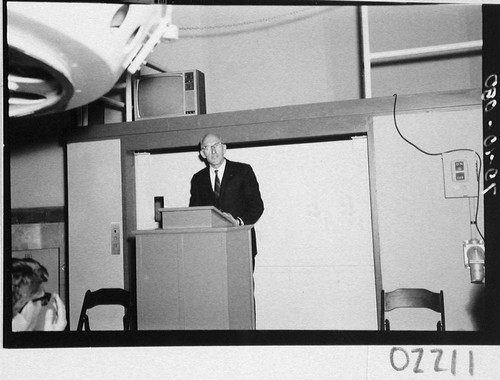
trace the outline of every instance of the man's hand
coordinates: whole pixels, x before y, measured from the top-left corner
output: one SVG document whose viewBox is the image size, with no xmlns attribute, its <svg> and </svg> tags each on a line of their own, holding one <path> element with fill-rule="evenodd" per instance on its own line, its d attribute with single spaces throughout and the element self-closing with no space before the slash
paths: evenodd
<svg viewBox="0 0 500 380">
<path fill-rule="evenodd" d="M 240 224 L 238 220 L 233 217 L 230 213 L 224 212 L 223 211 L 223 215 L 225 215 L 233 224 L 238 225 Z"/>
<path fill-rule="evenodd" d="M 52 295 L 55 301 L 56 311 L 54 314 L 54 310 L 50 309 L 47 312 L 45 316 L 44 331 L 63 331 L 67 325 L 66 312 L 65 307 L 61 299 L 56 293 Z"/>
</svg>

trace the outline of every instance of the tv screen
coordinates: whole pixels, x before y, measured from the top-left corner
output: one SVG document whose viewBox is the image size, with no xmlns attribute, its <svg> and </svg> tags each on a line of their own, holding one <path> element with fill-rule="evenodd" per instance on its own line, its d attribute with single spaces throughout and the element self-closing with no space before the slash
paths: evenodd
<svg viewBox="0 0 500 380">
<path fill-rule="evenodd" d="M 197 70 L 172 73 L 164 73 L 140 76 L 135 79 L 134 92 L 134 115 L 136 120 L 140 119 L 164 117 L 193 115 L 205 113 L 204 77 L 202 73 Z"/>
</svg>

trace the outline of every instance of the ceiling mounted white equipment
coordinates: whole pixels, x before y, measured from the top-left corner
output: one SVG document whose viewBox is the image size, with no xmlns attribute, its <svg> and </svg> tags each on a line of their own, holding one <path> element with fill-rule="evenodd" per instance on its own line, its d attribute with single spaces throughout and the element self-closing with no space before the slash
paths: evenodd
<svg viewBox="0 0 500 380">
<path fill-rule="evenodd" d="M 164 4 L 147 5 L 133 4 L 114 4 L 7 2 L 8 79 L 9 97 L 9 117 L 17 117 L 63 111 L 85 105 L 101 97 L 112 88 L 126 69 L 133 73 L 144 63 L 147 56 L 163 38 L 175 39 L 177 30 L 171 23 L 171 7 Z"/>
</svg>

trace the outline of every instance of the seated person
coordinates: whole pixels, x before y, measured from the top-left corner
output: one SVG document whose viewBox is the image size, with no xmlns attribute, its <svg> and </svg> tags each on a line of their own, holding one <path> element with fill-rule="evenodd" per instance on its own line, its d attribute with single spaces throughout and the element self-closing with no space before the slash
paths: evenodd
<svg viewBox="0 0 500 380">
<path fill-rule="evenodd" d="M 48 279 L 48 273 L 45 267 L 35 260 L 28 258 L 22 259 L 12 259 L 11 277 L 12 277 L 12 332 L 27 331 L 60 331 L 64 330 L 67 324 L 65 307 L 62 301 L 58 295 L 45 292 L 43 285 Z"/>
</svg>

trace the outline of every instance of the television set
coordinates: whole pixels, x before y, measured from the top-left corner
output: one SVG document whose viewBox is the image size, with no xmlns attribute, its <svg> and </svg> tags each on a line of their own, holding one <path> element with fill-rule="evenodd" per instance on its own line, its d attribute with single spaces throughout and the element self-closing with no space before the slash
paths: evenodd
<svg viewBox="0 0 500 380">
<path fill-rule="evenodd" d="M 134 119 L 136 120 L 166 117 L 173 117 L 189 115 L 198 115 L 206 113 L 205 87 L 204 74 L 198 70 L 188 70 L 190 71 L 170 72 L 137 76 L 134 80 L 133 93 Z"/>
</svg>

